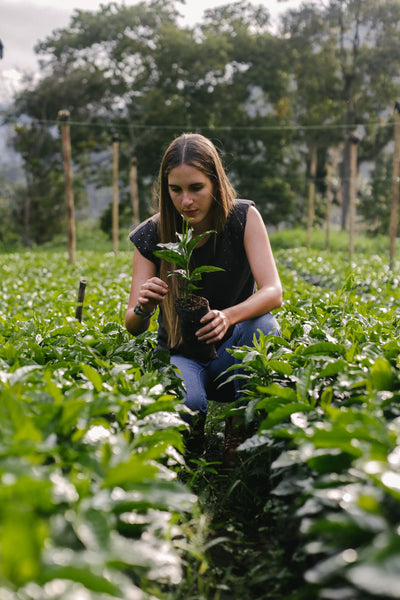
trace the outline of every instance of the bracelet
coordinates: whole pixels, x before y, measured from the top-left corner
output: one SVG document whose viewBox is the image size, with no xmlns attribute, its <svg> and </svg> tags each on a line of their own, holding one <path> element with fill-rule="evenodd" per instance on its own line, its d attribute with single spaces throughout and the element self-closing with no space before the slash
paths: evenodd
<svg viewBox="0 0 400 600">
<path fill-rule="evenodd" d="M 156 309 L 149 313 L 142 310 L 140 303 L 138 303 L 135 307 L 133 312 L 141 318 L 144 319 L 150 318 L 156 311 Z"/>
</svg>

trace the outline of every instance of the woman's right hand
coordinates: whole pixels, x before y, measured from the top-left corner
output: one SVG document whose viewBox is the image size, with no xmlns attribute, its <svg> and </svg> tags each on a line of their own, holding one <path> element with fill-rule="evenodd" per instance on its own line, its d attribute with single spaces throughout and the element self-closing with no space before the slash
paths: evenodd
<svg viewBox="0 0 400 600">
<path fill-rule="evenodd" d="M 125 322 L 127 330 L 133 335 L 137 335 L 145 331 L 150 324 L 150 320 L 137 315 L 134 311 L 138 303 L 142 311 L 150 315 L 163 300 L 168 292 L 168 285 L 158 277 L 155 264 L 143 256 L 136 247 L 134 254 L 131 285 L 128 306 L 125 316 Z"/>
<path fill-rule="evenodd" d="M 141 306 L 144 312 L 152 312 L 162 302 L 169 290 L 168 286 L 164 281 L 157 277 L 151 277 L 143 283 L 140 289 L 138 297 L 138 302 Z"/>
</svg>

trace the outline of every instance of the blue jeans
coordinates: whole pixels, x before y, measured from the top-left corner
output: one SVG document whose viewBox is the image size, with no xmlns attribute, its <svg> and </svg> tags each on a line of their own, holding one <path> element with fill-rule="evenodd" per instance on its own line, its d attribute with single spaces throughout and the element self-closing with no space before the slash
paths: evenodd
<svg viewBox="0 0 400 600">
<path fill-rule="evenodd" d="M 233 402 L 235 400 L 240 400 L 241 390 L 244 387 L 240 380 L 234 380 L 233 384 L 227 384 L 217 389 L 232 373 L 228 373 L 223 377 L 219 377 L 227 368 L 238 362 L 227 350 L 234 347 L 247 346 L 252 346 L 254 335 L 259 338 L 259 330 L 266 334 L 273 334 L 280 335 L 279 325 L 271 312 L 239 323 L 234 326 L 233 334 L 217 349 L 218 358 L 207 362 L 202 362 L 187 358 L 181 355 L 171 355 L 171 363 L 177 367 L 185 385 L 185 404 L 192 410 L 203 414 L 207 413 L 207 398 L 219 401 Z"/>
</svg>

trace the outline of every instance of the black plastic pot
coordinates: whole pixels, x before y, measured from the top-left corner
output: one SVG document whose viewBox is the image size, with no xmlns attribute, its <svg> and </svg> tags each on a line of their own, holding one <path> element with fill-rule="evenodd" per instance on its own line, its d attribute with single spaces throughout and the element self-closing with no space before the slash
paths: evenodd
<svg viewBox="0 0 400 600">
<path fill-rule="evenodd" d="M 180 324 L 182 340 L 181 354 L 186 357 L 206 362 L 217 358 L 217 352 L 214 344 L 207 344 L 199 340 L 195 334 L 201 327 L 200 319 L 210 310 L 209 304 L 207 299 L 200 296 L 193 295 L 187 298 L 177 298 L 175 302 L 175 308 L 177 312 Z"/>
</svg>

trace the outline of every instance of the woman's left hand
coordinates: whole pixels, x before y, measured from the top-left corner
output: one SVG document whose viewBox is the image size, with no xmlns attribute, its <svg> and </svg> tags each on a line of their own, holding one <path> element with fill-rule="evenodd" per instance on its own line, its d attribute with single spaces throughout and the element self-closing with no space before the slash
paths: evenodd
<svg viewBox="0 0 400 600">
<path fill-rule="evenodd" d="M 200 321 L 204 326 L 196 332 L 198 339 L 206 343 L 212 343 L 220 341 L 224 336 L 230 325 L 229 319 L 223 311 L 217 310 L 210 310 Z"/>
</svg>

